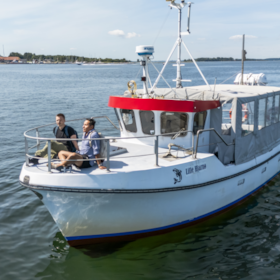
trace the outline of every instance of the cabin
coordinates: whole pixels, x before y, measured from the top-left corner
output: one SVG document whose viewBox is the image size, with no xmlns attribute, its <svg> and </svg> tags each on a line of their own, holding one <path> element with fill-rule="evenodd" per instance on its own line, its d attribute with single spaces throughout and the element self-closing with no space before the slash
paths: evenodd
<svg viewBox="0 0 280 280">
<path fill-rule="evenodd" d="M 203 86 L 175 89 L 156 89 L 153 98 L 143 98 L 143 90 L 137 90 L 135 94 L 126 91 L 123 96 L 110 96 L 108 106 L 114 108 L 121 130 L 121 137 L 142 137 L 135 139 L 127 139 L 127 141 L 145 145 L 154 145 L 154 137 L 148 137 L 154 135 L 159 135 L 159 147 L 167 148 L 169 143 L 173 143 L 186 149 L 192 147 L 197 140 L 197 132 L 201 130 L 214 129 L 200 134 L 198 141 L 198 152 L 215 154 L 223 164 L 240 164 L 266 152 L 277 144 L 280 138 L 279 107 L 280 95 L 279 88 L 273 87 L 252 87 L 236 85 L 218 85 L 214 92 Z M 180 136 L 175 134 L 181 132 Z"/>
</svg>

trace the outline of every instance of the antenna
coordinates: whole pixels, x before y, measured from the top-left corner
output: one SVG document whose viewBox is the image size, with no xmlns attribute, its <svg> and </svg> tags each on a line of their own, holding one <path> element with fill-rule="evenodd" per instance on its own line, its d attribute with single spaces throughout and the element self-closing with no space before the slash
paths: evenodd
<svg viewBox="0 0 280 280">
<path fill-rule="evenodd" d="M 185 3 L 185 0 L 181 0 L 181 3 L 176 3 L 176 0 L 165 0 L 168 2 L 172 2 L 168 5 L 171 9 L 174 8 L 178 10 L 178 37 L 168 57 L 153 86 L 152 87 L 151 92 L 153 92 L 157 85 L 172 55 L 177 47 L 178 47 L 177 58 L 176 64 L 172 65 L 177 67 L 177 75 L 176 80 L 172 80 L 177 82 L 176 83 L 176 88 L 182 88 L 182 82 L 191 82 L 191 80 L 184 80 L 182 79 L 181 70 L 181 66 L 186 66 L 183 64 L 181 64 L 181 46 L 183 45 L 191 58 L 197 69 L 200 74 L 208 87 L 212 91 L 211 87 L 210 86 L 198 66 L 182 39 L 183 34 L 184 35 L 189 35 L 190 33 L 190 18 L 191 8 L 192 2 L 189 2 Z M 181 32 L 182 13 L 182 9 L 188 5 L 188 23 L 187 32 Z"/>
<path fill-rule="evenodd" d="M 190 35 L 190 18 L 191 10 L 191 6 L 193 3 L 192 2 L 188 2 L 188 24 L 187 31 Z"/>
</svg>

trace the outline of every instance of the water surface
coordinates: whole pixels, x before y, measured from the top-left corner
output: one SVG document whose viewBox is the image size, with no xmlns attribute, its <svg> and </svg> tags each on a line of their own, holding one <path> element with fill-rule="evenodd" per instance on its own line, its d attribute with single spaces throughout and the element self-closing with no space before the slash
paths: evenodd
<svg viewBox="0 0 280 280">
<path fill-rule="evenodd" d="M 138 65 L 89 66 L 63 65 L 0 65 L 0 124 L 1 128 L 0 141 L 1 145 L 0 154 L 0 276 L 0 280 L 62 279 L 193 279 L 280 279 L 280 176 L 277 177 L 258 193 L 242 205 L 222 215 L 193 227 L 163 235 L 115 245 L 88 246 L 83 248 L 70 248 L 61 234 L 49 213 L 35 194 L 21 186 L 17 180 L 24 160 L 24 143 L 23 132 L 31 127 L 54 122 L 56 113 L 64 113 L 67 119 L 71 119 L 101 115 L 107 115 L 117 124 L 113 109 L 107 107 L 108 96 L 123 93 L 129 80 L 136 79 L 139 86 Z M 213 83 L 217 76 L 217 85 L 237 73 L 241 68 L 239 62 L 207 62 L 199 64 L 209 83 Z M 279 62 L 247 62 L 245 66 L 246 73 L 265 73 L 271 86 L 280 86 L 280 69 Z M 183 70 L 183 78 L 192 80 L 191 85 L 201 85 L 203 81 L 192 64 L 188 63 Z M 105 135 L 116 135 L 116 131 L 107 123 L 99 121 L 96 126 L 103 129 Z M 176 68 L 169 64 L 165 76 L 170 84 L 175 85 L 171 80 L 175 78 Z M 81 122 L 76 124 L 75 130 L 81 132 Z M 43 135 L 52 136 L 51 130 L 46 129 Z M 151 71 L 152 80 L 156 79 L 155 71 Z M 227 81 L 232 84 L 234 76 Z M 161 81 L 158 87 L 166 85 Z M 156 64 L 159 69 L 163 64 Z"/>
</svg>

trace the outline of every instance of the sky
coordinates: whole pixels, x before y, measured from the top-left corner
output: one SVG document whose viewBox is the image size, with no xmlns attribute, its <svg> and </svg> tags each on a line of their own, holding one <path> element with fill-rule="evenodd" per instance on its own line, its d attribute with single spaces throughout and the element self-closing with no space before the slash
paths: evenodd
<svg viewBox="0 0 280 280">
<path fill-rule="evenodd" d="M 38 54 L 67 55 L 108 58 L 124 58 L 136 61 L 135 46 L 140 45 L 154 45 L 155 49 L 154 60 L 165 60 L 177 38 L 177 24 L 178 13 L 176 9 L 171 10 L 165 0 L 78 0 L 11 0 L 7 1 L 1 0 L 0 27 L 0 54 L 3 55 L 3 44 L 6 57 L 11 52 L 30 52 Z M 226 57 L 241 58 L 242 34 L 246 34 L 245 48 L 247 52 L 247 58 L 280 58 L 280 0 L 274 0 L 206 0 L 193 0 L 191 15 L 191 34 L 182 38 L 194 57 Z M 182 31 L 186 31 L 187 25 L 187 6 L 183 11 Z M 189 58 L 188 53 L 182 51 L 182 59 Z"/>
</svg>

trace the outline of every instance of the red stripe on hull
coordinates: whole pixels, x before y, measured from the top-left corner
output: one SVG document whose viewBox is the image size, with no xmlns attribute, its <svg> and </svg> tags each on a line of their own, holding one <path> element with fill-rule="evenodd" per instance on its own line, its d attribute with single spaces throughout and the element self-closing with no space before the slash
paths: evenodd
<svg viewBox="0 0 280 280">
<path fill-rule="evenodd" d="M 124 109 L 138 110 L 151 111 L 156 111 L 179 112 L 199 112 L 220 107 L 220 101 L 216 100 L 209 100 L 205 101 L 201 100 L 176 100 L 154 99 L 145 99 L 125 97 L 109 96 L 108 106 L 110 107 Z"/>
</svg>

